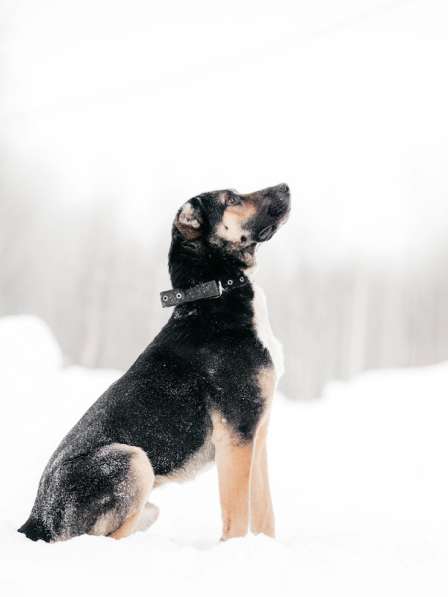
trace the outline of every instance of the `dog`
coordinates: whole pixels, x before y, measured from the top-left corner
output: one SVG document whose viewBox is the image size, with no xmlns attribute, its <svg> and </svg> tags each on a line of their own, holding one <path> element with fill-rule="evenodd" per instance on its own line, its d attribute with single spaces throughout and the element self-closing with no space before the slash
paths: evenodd
<svg viewBox="0 0 448 597">
<path fill-rule="evenodd" d="M 125 374 L 109 387 L 91 407 L 62 441 L 50 459 L 41 477 L 35 502 L 28 520 L 18 530 L 31 540 L 62 541 L 84 534 L 104 535 L 119 539 L 149 527 L 158 517 L 158 507 L 146 501 L 151 490 L 166 481 L 188 479 L 213 460 L 217 464 L 222 521 L 222 540 L 244 536 L 249 531 L 275 536 L 275 525 L 268 478 L 266 440 L 272 401 L 278 380 L 283 371 L 282 349 L 271 330 L 264 294 L 253 280 L 257 245 L 269 240 L 287 219 L 290 211 L 290 192 L 287 185 L 282 184 L 244 195 L 231 190 L 203 193 L 187 201 L 178 211 L 174 221 L 169 256 L 169 271 L 173 289 L 161 293 L 161 306 L 175 308 L 168 322 Z"/>
</svg>

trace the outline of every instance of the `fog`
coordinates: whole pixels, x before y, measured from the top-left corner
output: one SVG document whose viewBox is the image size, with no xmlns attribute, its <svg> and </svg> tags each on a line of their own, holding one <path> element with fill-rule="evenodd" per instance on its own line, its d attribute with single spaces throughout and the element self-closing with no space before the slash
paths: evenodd
<svg viewBox="0 0 448 597">
<path fill-rule="evenodd" d="M 62 345 L 67 363 L 125 368 L 156 333 L 168 316 L 159 306 L 159 291 L 169 287 L 166 263 L 171 223 L 177 208 L 188 198 L 206 190 L 229 187 L 245 192 L 285 181 L 292 189 L 293 210 L 287 226 L 258 252 L 259 279 L 267 294 L 273 327 L 285 346 L 287 369 L 282 388 L 291 398 L 317 398 L 328 380 L 346 378 L 363 369 L 429 364 L 448 358 L 447 272 L 448 260 L 448 106 L 446 3 L 437 0 L 385 1 L 228 2 L 223 5 L 203 1 L 159 3 L 90 0 L 75 3 L 17 1 L 1 1 L 0 196 L 0 314 L 33 313 L 46 320 Z"/>
</svg>

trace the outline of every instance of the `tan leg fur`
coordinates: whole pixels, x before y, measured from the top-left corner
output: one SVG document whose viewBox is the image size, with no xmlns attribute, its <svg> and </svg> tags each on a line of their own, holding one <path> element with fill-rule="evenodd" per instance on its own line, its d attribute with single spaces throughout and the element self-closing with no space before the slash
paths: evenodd
<svg viewBox="0 0 448 597">
<path fill-rule="evenodd" d="M 275 537 L 275 524 L 268 475 L 267 452 L 266 443 L 270 409 L 276 382 L 274 369 L 263 369 L 259 375 L 259 386 L 264 399 L 266 411 L 264 416 L 257 428 L 254 441 L 243 442 L 234 433 L 223 417 L 216 413 L 212 416 L 213 424 L 212 440 L 215 447 L 215 459 L 218 471 L 219 487 L 223 526 L 222 540 L 247 535 L 250 518 L 251 530 L 256 534 L 261 533 Z"/>
<path fill-rule="evenodd" d="M 146 499 L 154 483 L 154 475 L 152 467 L 145 453 L 141 449 L 130 446 L 126 446 L 127 450 L 132 453 L 132 460 L 130 473 L 134 482 L 138 489 L 134 504 L 132 510 L 129 515 L 119 528 L 118 528 L 108 535 L 115 539 L 121 539 L 128 536 L 138 529 L 140 518 L 145 507 Z"/>
<path fill-rule="evenodd" d="M 250 497 L 251 519 L 251 531 L 256 534 L 262 533 L 271 537 L 275 537 L 275 523 L 268 474 L 267 452 L 266 439 L 269 420 L 267 416 L 258 429 L 255 440 L 251 478 Z"/>
<path fill-rule="evenodd" d="M 223 527 L 222 540 L 243 536 L 247 534 L 249 521 L 249 500 L 250 480 L 253 446 L 253 442 L 241 443 L 235 436 L 225 422 L 219 415 L 214 415 L 213 420 L 213 433 L 212 440 L 215 446 L 215 456 L 218 472 L 220 497 Z"/>
<path fill-rule="evenodd" d="M 270 410 L 272 401 L 274 394 L 276 383 L 276 375 L 274 369 L 268 368 L 260 371 L 258 379 L 260 389 L 264 398 L 266 411 L 263 418 L 260 422 L 255 437 L 251 479 L 250 495 L 251 521 L 251 529 L 254 534 L 262 533 L 271 537 L 275 537 L 275 523 L 269 481 L 268 475 L 267 446 L 266 447 Z"/>
</svg>

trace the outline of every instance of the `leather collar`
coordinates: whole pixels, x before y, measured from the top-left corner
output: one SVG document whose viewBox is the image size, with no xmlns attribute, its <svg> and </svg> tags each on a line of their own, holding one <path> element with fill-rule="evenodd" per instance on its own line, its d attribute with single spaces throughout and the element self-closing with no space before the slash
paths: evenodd
<svg viewBox="0 0 448 597">
<path fill-rule="evenodd" d="M 173 289 L 164 291 L 160 293 L 162 307 L 173 307 L 203 299 L 215 299 L 219 298 L 224 294 L 238 288 L 245 286 L 249 283 L 249 279 L 244 273 L 240 273 L 234 278 L 229 278 L 222 280 L 213 280 L 198 284 L 192 287 L 185 289 Z"/>
</svg>

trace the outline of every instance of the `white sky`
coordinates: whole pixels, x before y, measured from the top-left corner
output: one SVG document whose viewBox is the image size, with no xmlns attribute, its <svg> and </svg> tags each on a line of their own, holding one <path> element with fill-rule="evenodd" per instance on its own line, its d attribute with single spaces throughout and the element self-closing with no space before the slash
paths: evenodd
<svg viewBox="0 0 448 597">
<path fill-rule="evenodd" d="M 88 205 L 98 196 L 114 196 L 123 222 L 134 235 L 146 236 L 150 222 L 162 225 L 184 199 L 204 190 L 229 186 L 247 191 L 286 180 L 293 189 L 295 209 L 288 229 L 291 240 L 302 252 L 328 260 L 361 254 L 388 259 L 430 249 L 434 240 L 446 238 L 448 217 L 448 160 L 447 3 L 437 0 L 398 2 L 353 1 L 261 2 L 125 2 L 92 0 L 66 4 L 54 0 L 2 2 L 2 74 L 4 91 L 0 105 L 4 144 L 16 161 L 32 172 L 50 200 Z"/>
</svg>

